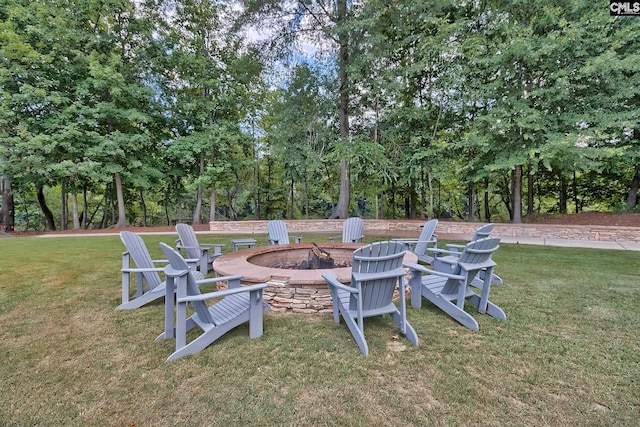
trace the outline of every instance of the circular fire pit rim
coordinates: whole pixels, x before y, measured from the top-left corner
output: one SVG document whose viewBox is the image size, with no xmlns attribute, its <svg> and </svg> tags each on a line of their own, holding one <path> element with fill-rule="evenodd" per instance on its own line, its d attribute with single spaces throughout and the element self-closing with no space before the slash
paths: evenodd
<svg viewBox="0 0 640 427">
<path fill-rule="evenodd" d="M 310 242 L 284 245 L 270 245 L 260 246 L 229 253 L 217 258 L 213 263 L 213 269 L 219 276 L 239 274 L 243 276 L 242 282 L 251 283 L 261 283 L 273 281 L 287 282 L 294 285 L 309 285 L 326 286 L 326 282 L 322 277 L 323 273 L 331 272 L 337 275 L 340 281 L 350 282 L 351 267 L 341 267 L 328 269 L 306 270 L 299 270 L 265 267 L 253 263 L 249 260 L 260 255 L 294 250 L 299 251 L 310 250 L 314 245 Z M 352 251 L 366 245 L 365 243 L 318 243 L 320 247 L 330 252 L 335 249 L 347 249 Z"/>
<path fill-rule="evenodd" d="M 280 251 L 303 250 L 311 250 L 312 242 L 295 244 L 259 246 L 226 254 L 213 261 L 213 268 L 217 275 L 222 276 L 239 274 L 243 276 L 242 282 L 251 284 L 273 282 L 285 282 L 290 285 L 325 287 L 327 283 L 321 275 L 330 271 L 338 276 L 338 280 L 346 284 L 350 283 L 351 275 L 351 267 L 338 267 L 329 269 L 299 270 L 266 267 L 251 263 L 250 258 L 269 253 L 276 253 Z M 336 249 L 353 251 L 369 243 L 318 243 L 321 248 L 330 252 Z M 406 252 L 405 261 L 417 263 L 417 257 L 412 252 Z"/>
</svg>

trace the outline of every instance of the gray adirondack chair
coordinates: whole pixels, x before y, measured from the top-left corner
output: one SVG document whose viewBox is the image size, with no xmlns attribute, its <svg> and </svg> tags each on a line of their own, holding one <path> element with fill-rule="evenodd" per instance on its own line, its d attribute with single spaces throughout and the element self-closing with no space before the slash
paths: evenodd
<svg viewBox="0 0 640 427">
<path fill-rule="evenodd" d="M 406 318 L 405 283 L 404 277 L 406 273 L 402 266 L 402 261 L 405 253 L 403 245 L 397 242 L 377 242 L 358 249 L 354 251 L 352 269 L 351 286 L 347 286 L 339 282 L 337 276 L 331 272 L 322 275 L 327 283 L 332 295 L 333 313 L 335 323 L 339 325 L 342 316 L 363 355 L 368 356 L 368 347 L 364 334 L 364 318 L 389 314 L 402 332 L 413 345 L 418 345 L 418 338 L 415 331 Z M 397 285 L 399 285 L 400 302 L 398 309 L 393 301 L 393 295 Z"/>
<path fill-rule="evenodd" d="M 353 243 L 362 242 L 364 238 L 364 223 L 362 218 L 358 217 L 350 217 L 344 221 L 343 225 L 342 236 L 333 236 L 329 237 L 329 242 L 335 242 L 339 238 L 343 239 L 341 241 L 345 243 Z"/>
<path fill-rule="evenodd" d="M 212 261 L 222 255 L 222 248 L 225 244 L 201 244 L 199 243 L 194 230 L 189 224 L 180 223 L 176 225 L 176 231 L 178 235 L 178 239 L 176 242 L 176 248 L 180 253 L 184 249 L 187 258 L 194 259 L 199 259 L 199 271 L 205 276 L 209 270 L 212 270 Z"/>
<path fill-rule="evenodd" d="M 438 223 L 438 219 L 433 219 L 426 222 L 423 226 L 420 236 L 416 239 L 392 239 L 395 241 L 403 243 L 409 251 L 414 253 L 417 257 L 419 262 L 430 264 L 433 262 L 434 256 L 430 253 L 432 249 L 437 248 L 437 236 L 435 232 Z"/>
<path fill-rule="evenodd" d="M 491 255 L 499 248 L 499 238 L 486 238 L 468 242 L 450 273 L 427 269 L 425 266 L 413 263 L 407 263 L 403 265 L 411 270 L 411 277 L 409 281 L 411 288 L 411 305 L 415 308 L 420 308 L 424 297 L 464 326 L 475 331 L 479 329 L 477 321 L 468 313 L 464 310 L 465 300 L 477 307 L 479 313 L 486 314 L 500 320 L 506 320 L 506 316 L 503 310 L 489 301 L 491 282 L 490 277 L 496 263 L 492 260 Z M 480 271 L 487 271 L 479 295 L 474 290 L 475 286 L 471 283 Z"/>
<path fill-rule="evenodd" d="M 198 353 L 230 330 L 249 321 L 249 339 L 259 338 L 263 333 L 263 312 L 270 308 L 262 299 L 262 290 L 266 288 L 266 283 L 249 286 L 240 286 L 241 275 L 198 279 L 179 253 L 162 242 L 161 247 L 169 262 L 165 269 L 167 280 L 167 289 L 176 286 L 175 328 L 173 298 L 165 298 L 165 331 L 157 337 L 156 341 L 175 338 L 176 342 L 175 352 L 168 357 L 168 361 L 175 360 L 190 354 Z M 228 281 L 228 289 L 202 294 L 199 289 L 200 285 L 221 282 Z M 187 334 L 197 326 L 202 333 L 187 343 Z M 214 304 L 207 306 L 206 301 L 217 300 Z"/>
<path fill-rule="evenodd" d="M 436 248 L 428 250 L 434 254 L 431 264 L 435 270 L 446 272 L 451 272 L 452 269 L 465 246 L 466 245 L 454 244 L 445 244 L 448 250 Z M 489 237 L 494 227 L 493 222 L 482 226 L 477 229 L 472 237 L 469 242 Z M 471 284 L 477 287 L 481 287 L 484 280 L 485 271 L 480 271 Z M 499 276 L 492 272 L 491 280 L 492 284 L 500 285 L 504 282 Z"/>
<path fill-rule="evenodd" d="M 473 241 L 489 237 L 492 232 L 494 227 L 494 223 L 488 223 L 476 229 L 473 235 L 469 241 Z M 446 246 L 451 253 L 461 252 L 465 248 L 466 244 L 446 244 Z"/>
<path fill-rule="evenodd" d="M 115 309 L 120 310 L 126 310 L 135 309 L 165 296 L 165 291 L 166 281 L 163 281 L 159 273 L 164 271 L 164 266 L 169 262 L 165 259 L 152 259 L 144 242 L 140 236 L 132 232 L 126 231 L 121 231 L 120 237 L 127 250 L 122 255 L 122 303 Z M 133 274 L 136 278 L 136 288 L 132 294 L 131 283 L 131 277 Z M 197 260 L 189 259 L 188 261 L 190 266 L 195 269 Z"/>
<path fill-rule="evenodd" d="M 287 226 L 285 222 L 281 220 L 271 220 L 267 222 L 268 243 L 271 245 L 286 244 L 290 244 L 290 238 Z M 295 243 L 300 243 L 302 238 L 299 236 L 291 236 Z"/>
</svg>

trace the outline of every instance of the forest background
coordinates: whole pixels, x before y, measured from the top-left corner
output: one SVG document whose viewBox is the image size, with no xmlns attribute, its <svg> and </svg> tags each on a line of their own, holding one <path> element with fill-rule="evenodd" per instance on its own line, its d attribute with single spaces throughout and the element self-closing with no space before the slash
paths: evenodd
<svg viewBox="0 0 640 427">
<path fill-rule="evenodd" d="M 65 0 L 60 1 L 0 0 L 0 172 L 2 229 L 94 229 L 130 225 L 151 226 L 183 221 L 199 224 L 214 220 L 345 217 L 356 215 L 368 218 L 448 218 L 519 222 L 535 213 L 637 210 L 640 179 L 640 59 L 640 17 L 610 17 L 608 5 L 579 0 L 383 1 Z"/>
</svg>

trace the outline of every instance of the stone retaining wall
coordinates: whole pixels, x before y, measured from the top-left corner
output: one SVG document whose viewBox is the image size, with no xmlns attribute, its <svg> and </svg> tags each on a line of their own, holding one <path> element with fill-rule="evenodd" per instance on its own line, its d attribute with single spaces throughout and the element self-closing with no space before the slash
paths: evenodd
<svg viewBox="0 0 640 427">
<path fill-rule="evenodd" d="M 529 224 L 518 224 L 496 223 L 492 235 L 499 237 L 538 238 L 545 239 L 577 240 L 640 243 L 640 227 L 627 227 L 584 225 Z M 439 222 L 436 232 L 442 234 L 469 236 L 482 224 L 478 223 Z"/>
<path fill-rule="evenodd" d="M 617 242 L 640 243 L 640 227 L 626 227 L 587 225 L 524 224 L 496 223 L 492 234 L 498 237 L 509 237 L 603 241 Z M 392 235 L 396 232 L 399 238 L 411 234 L 419 235 L 421 226 L 426 221 L 420 220 L 378 220 L 364 219 L 365 234 L 376 234 L 375 233 Z M 266 234 L 266 220 L 252 220 L 250 221 L 216 221 L 208 223 L 211 232 L 225 233 Z M 340 234 L 344 220 L 317 219 L 319 220 L 286 220 L 287 225 L 290 233 L 303 232 L 323 232 Z M 464 239 L 472 236 L 475 230 L 485 223 L 476 223 L 452 221 L 439 221 L 436 233 L 443 237 Z"/>
</svg>

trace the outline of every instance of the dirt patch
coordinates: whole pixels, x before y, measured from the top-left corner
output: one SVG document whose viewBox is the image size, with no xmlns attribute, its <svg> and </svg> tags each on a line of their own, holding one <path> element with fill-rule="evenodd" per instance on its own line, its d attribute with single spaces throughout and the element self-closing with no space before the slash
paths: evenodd
<svg viewBox="0 0 640 427">
<path fill-rule="evenodd" d="M 538 214 L 530 215 L 522 221 L 525 223 L 557 224 L 563 225 L 592 225 L 619 226 L 640 227 L 640 212 L 634 213 L 619 213 L 597 212 L 587 212 L 576 214 Z"/>
</svg>

